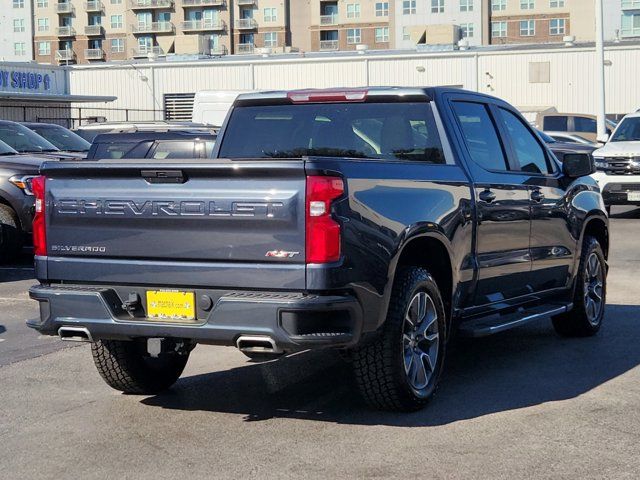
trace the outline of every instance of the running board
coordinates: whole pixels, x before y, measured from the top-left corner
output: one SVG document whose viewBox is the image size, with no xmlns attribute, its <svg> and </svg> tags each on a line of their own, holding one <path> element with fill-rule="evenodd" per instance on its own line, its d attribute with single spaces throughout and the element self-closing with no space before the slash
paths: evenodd
<svg viewBox="0 0 640 480">
<path fill-rule="evenodd" d="M 482 337 L 490 335 L 521 326 L 528 323 L 542 318 L 556 315 L 570 311 L 572 308 L 572 303 L 557 303 L 543 305 L 527 309 L 521 309 L 514 313 L 503 315 L 495 315 L 472 320 L 462 323 L 459 329 L 459 335 L 467 337 Z"/>
</svg>

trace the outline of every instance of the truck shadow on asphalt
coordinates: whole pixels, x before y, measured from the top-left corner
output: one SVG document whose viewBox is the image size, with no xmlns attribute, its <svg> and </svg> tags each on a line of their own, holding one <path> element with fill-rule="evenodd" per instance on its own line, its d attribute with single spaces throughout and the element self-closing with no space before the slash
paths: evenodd
<svg viewBox="0 0 640 480">
<path fill-rule="evenodd" d="M 449 347 L 446 370 L 437 395 L 426 409 L 416 413 L 402 414 L 374 411 L 366 407 L 358 396 L 348 364 L 330 352 L 311 352 L 263 364 L 250 364 L 229 370 L 183 378 L 167 393 L 143 399 L 142 403 L 167 409 L 207 411 L 242 414 L 247 422 L 277 418 L 292 418 L 345 424 L 407 426 L 436 426 L 549 402 L 570 399 L 585 393 L 621 375 L 640 364 L 640 322 L 637 318 L 640 306 L 608 305 L 606 321 L 599 335 L 591 338 L 565 339 L 555 335 L 549 320 L 484 339 L 455 339 Z"/>
</svg>

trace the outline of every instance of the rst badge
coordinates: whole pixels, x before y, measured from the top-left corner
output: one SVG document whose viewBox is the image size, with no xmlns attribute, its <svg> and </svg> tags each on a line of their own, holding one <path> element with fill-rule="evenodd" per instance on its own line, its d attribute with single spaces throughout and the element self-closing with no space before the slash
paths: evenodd
<svg viewBox="0 0 640 480">
<path fill-rule="evenodd" d="M 274 250 L 266 252 L 265 257 L 276 258 L 293 258 L 294 256 L 299 255 L 300 252 L 289 251 L 279 250 Z"/>
</svg>

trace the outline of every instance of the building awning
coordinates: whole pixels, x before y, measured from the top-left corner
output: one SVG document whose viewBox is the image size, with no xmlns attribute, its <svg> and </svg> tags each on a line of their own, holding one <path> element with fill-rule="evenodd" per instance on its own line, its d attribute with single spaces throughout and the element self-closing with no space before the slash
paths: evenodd
<svg viewBox="0 0 640 480">
<path fill-rule="evenodd" d="M 82 95 L 71 95 L 49 94 L 24 94 L 13 92 L 0 91 L 0 101 L 5 101 L 36 102 L 65 102 L 90 103 L 111 102 L 116 100 L 117 96 L 104 96 Z"/>
</svg>

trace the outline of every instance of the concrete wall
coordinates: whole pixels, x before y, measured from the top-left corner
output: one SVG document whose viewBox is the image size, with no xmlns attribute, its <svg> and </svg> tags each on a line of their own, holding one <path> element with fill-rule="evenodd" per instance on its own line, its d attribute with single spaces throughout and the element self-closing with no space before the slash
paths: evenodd
<svg viewBox="0 0 640 480">
<path fill-rule="evenodd" d="M 76 67 L 70 71 L 71 94 L 94 95 L 114 95 L 119 98 L 110 107 L 120 108 L 163 109 L 163 93 L 189 93 L 204 89 L 287 89 L 296 88 L 374 85 L 406 85 L 410 86 L 453 85 L 498 96 L 525 110 L 554 107 L 561 111 L 596 113 L 595 55 L 593 49 L 573 47 L 534 50 L 482 51 L 457 52 L 449 54 L 421 54 L 322 56 L 311 58 L 292 56 L 236 61 L 207 61 L 195 63 L 158 62 L 149 64 Z M 635 84 L 640 75 L 640 50 L 637 45 L 624 45 L 607 47 L 605 58 L 613 64 L 606 69 L 608 113 L 626 113 L 640 108 L 640 91 Z M 548 69 L 549 83 L 532 83 L 531 68 Z"/>
</svg>

